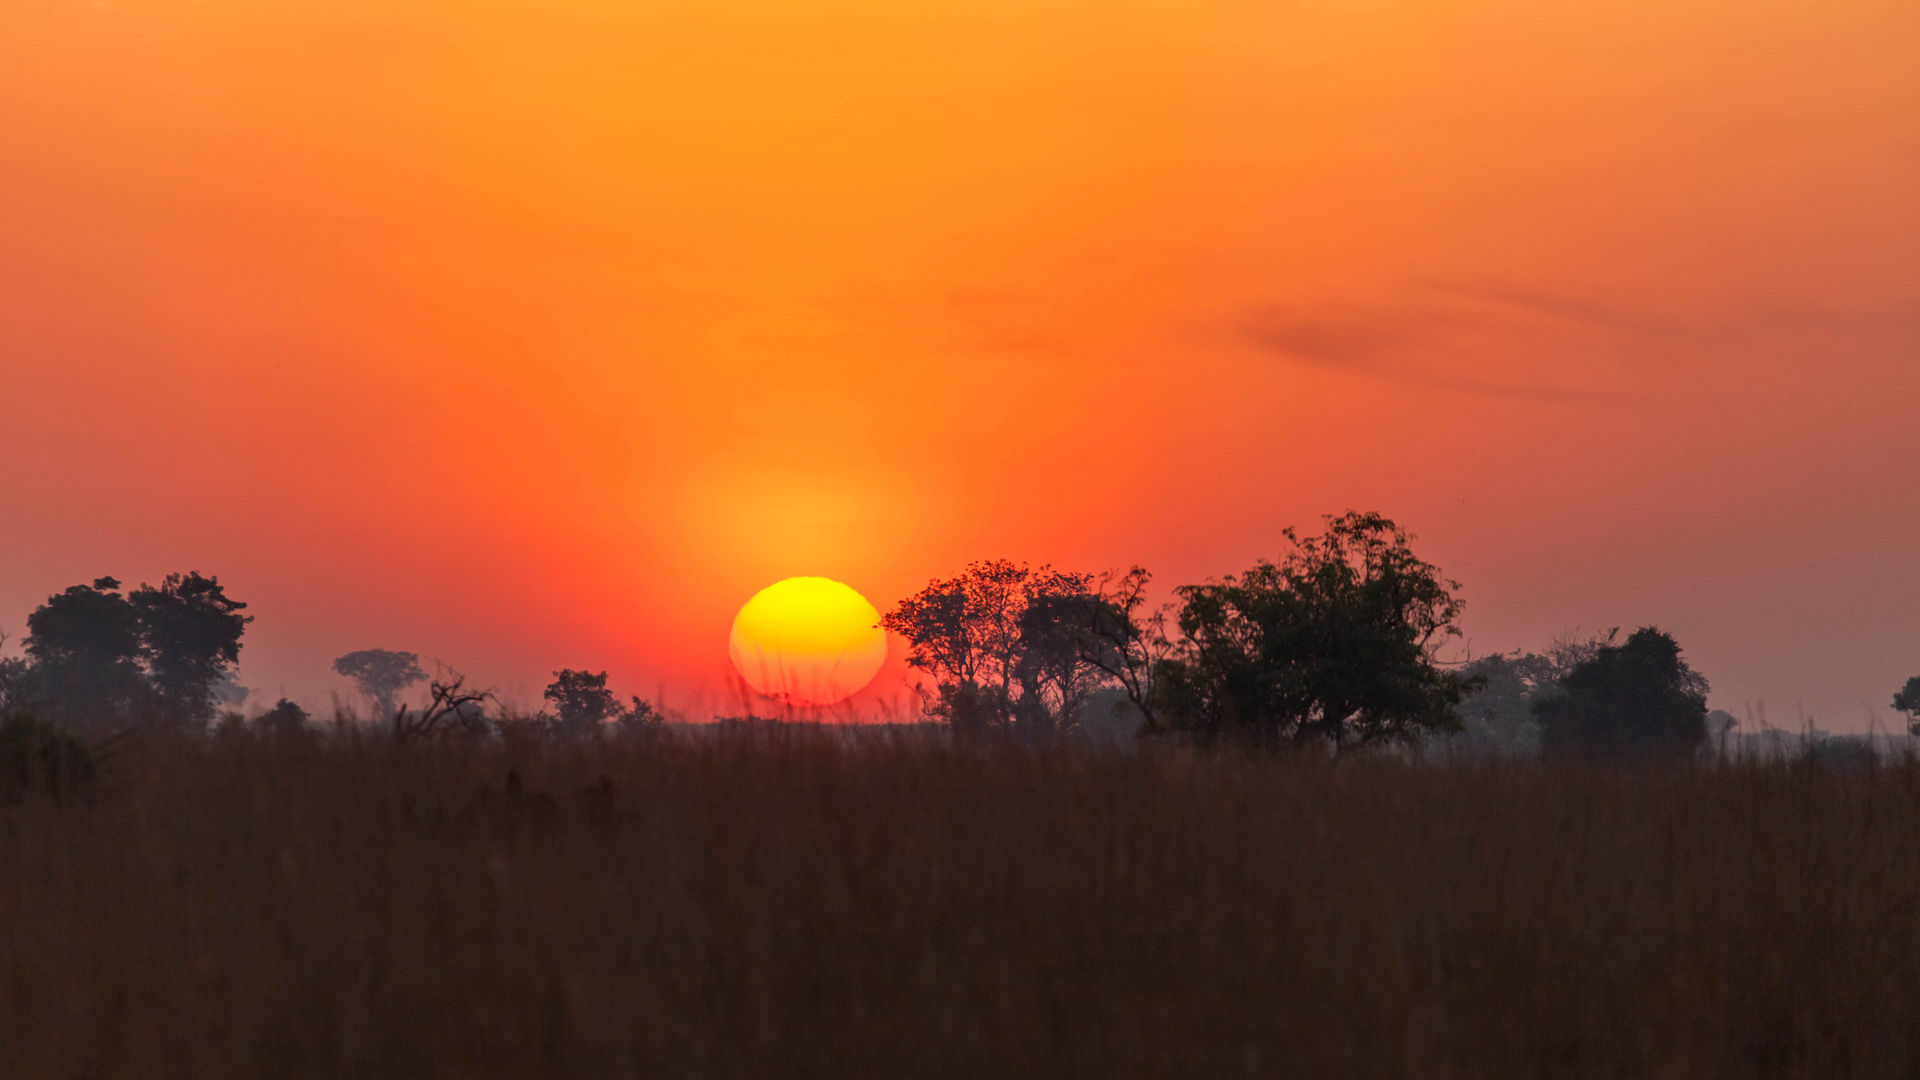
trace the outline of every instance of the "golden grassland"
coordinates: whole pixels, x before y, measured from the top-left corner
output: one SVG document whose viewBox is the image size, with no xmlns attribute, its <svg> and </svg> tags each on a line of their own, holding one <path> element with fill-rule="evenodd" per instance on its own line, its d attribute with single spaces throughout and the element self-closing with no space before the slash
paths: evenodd
<svg viewBox="0 0 1920 1080">
<path fill-rule="evenodd" d="M 6 1077 L 1597 1077 L 1914 1076 L 1920 1069 L 1920 767 L 1907 760 L 1842 771 L 1805 762 L 1621 768 L 1359 759 L 1331 763 L 1192 749 L 967 749 L 924 734 L 745 727 L 621 742 L 394 745 L 369 737 L 140 742 L 118 746 L 96 783 L 74 793 L 18 792 L 0 808 L 0 1071 Z"/>
</svg>

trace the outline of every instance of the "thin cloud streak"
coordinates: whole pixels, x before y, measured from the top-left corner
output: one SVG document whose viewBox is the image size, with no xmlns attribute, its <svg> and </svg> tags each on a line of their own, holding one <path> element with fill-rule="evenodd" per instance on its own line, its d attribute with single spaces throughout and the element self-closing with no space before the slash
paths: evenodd
<svg viewBox="0 0 1920 1080">
<path fill-rule="evenodd" d="M 1525 310 L 1588 326 L 1672 338 L 1686 336 L 1686 328 L 1672 321 L 1642 312 L 1624 310 L 1574 298 L 1531 291 L 1472 286 L 1442 281 L 1421 281 L 1423 288 L 1445 295 Z"/>
<path fill-rule="evenodd" d="M 1599 404 L 1644 399 L 1645 394 L 1537 385 L 1466 377 L 1420 364 L 1406 353 L 1452 351 L 1448 330 L 1485 331 L 1452 314 L 1421 312 L 1382 312 L 1360 317 L 1302 316 L 1271 308 L 1251 315 L 1241 327 L 1241 337 L 1268 355 L 1290 363 L 1355 372 L 1408 385 L 1511 400 L 1574 405 Z"/>
</svg>

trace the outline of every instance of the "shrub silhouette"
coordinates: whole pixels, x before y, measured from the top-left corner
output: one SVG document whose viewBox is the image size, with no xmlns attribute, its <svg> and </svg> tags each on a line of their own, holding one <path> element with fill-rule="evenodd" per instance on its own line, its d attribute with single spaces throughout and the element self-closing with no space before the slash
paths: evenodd
<svg viewBox="0 0 1920 1080">
<path fill-rule="evenodd" d="M 11 794 L 33 789 L 43 789 L 55 794 L 94 779 L 94 765 L 88 747 L 64 727 L 42 719 L 33 710 L 19 709 L 8 714 L 0 722 L 0 788 Z"/>
<path fill-rule="evenodd" d="M 255 724 L 262 731 L 278 736 L 298 735 L 306 732 L 310 716 L 301 706 L 285 698 L 280 698 L 275 706 L 257 717 Z"/>
<path fill-rule="evenodd" d="M 1536 702 L 1532 708 L 1542 724 L 1546 749 L 1592 756 L 1648 755 L 1681 756 L 1692 752 L 1705 743 L 1708 681 L 1687 665 L 1673 636 L 1651 626 L 1636 630 L 1623 645 L 1605 645 L 1561 679 L 1561 693 Z"/>
</svg>

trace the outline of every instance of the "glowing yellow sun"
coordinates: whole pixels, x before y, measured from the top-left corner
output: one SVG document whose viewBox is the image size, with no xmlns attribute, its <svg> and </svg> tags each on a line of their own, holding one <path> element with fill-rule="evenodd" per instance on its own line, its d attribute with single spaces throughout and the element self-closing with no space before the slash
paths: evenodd
<svg viewBox="0 0 1920 1080">
<path fill-rule="evenodd" d="M 800 705 L 824 705 L 843 700 L 871 682 L 886 658 L 886 642 L 877 609 L 852 587 L 823 577 L 793 577 L 764 588 L 743 605 L 733 623 L 728 647 L 734 666 L 754 690 Z"/>
</svg>

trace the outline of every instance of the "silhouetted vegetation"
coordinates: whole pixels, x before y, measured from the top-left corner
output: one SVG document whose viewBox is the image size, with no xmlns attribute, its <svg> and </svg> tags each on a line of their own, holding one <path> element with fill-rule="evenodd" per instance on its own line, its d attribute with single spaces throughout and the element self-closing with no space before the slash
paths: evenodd
<svg viewBox="0 0 1920 1080">
<path fill-rule="evenodd" d="M 1341 761 L 1150 743 L 1132 753 L 958 743 L 937 730 L 874 732 L 763 723 L 673 730 L 656 739 L 393 741 L 335 732 L 292 753 L 250 731 L 231 741 L 149 737 L 120 752 L 83 800 L 25 795 L 0 803 L 0 1076 L 45 1078 L 137 1076 L 604 1077 L 1063 1077 L 1773 1078 L 1898 1077 L 1920 1073 L 1919 762 L 1840 770 L 1795 761 L 1684 768 L 1486 761 L 1439 768 L 1384 754 Z"/>
<path fill-rule="evenodd" d="M 280 698 L 274 706 L 261 714 L 254 722 L 260 730 L 279 737 L 297 736 L 306 732 L 311 718 L 307 711 L 297 704 L 285 698 Z"/>
<path fill-rule="evenodd" d="M 1126 702 L 1108 701 L 1099 707 L 1108 716 L 1130 716 L 1138 733 L 1150 736 L 1163 735 L 1164 727 L 1156 715 L 1160 706 L 1159 679 L 1165 661 L 1171 658 L 1176 648 L 1166 632 L 1168 609 L 1150 607 L 1146 596 L 1153 577 L 1144 567 L 1134 566 L 1124 573 L 1111 573 L 1099 578 L 1094 593 L 1079 606 L 1075 628 L 1083 660 L 1110 681 L 1109 689 L 1117 690 Z M 1102 691 L 1096 690 L 1082 705 L 1083 716 Z"/>
<path fill-rule="evenodd" d="M 241 635 L 252 617 L 237 614 L 248 605 L 228 598 L 216 579 L 193 573 L 168 575 L 159 587 L 144 586 L 129 595 L 128 601 L 136 613 L 142 651 L 160 716 L 177 723 L 205 723 L 214 711 L 213 689 L 238 661 Z"/>
<path fill-rule="evenodd" d="M 1532 705 L 1542 724 L 1545 746 L 1550 750 L 1602 756 L 1646 755 L 1681 756 L 1695 752 L 1707 739 L 1707 680 L 1686 665 L 1677 642 L 1668 634 L 1650 626 L 1635 631 L 1623 645 L 1603 644 L 1559 680 L 1559 692 Z"/>
<path fill-rule="evenodd" d="M 1007 732 L 1034 741 L 1070 731 L 1089 696 L 1107 685 L 1121 689 L 1151 735 L 1173 730 L 1204 740 L 1227 738 L 1254 744 L 1323 742 L 1336 749 L 1456 729 L 1460 700 L 1479 685 L 1478 677 L 1449 671 L 1435 659 L 1441 643 L 1459 634 L 1457 586 L 1411 553 L 1409 534 L 1378 514 L 1351 513 L 1328 519 L 1324 535 L 1302 539 L 1290 529 L 1283 534 L 1291 548 L 1278 563 L 1262 561 L 1241 576 L 1175 589 L 1177 638 L 1167 634 L 1167 610 L 1149 610 L 1143 597 L 1151 576 L 1142 567 L 1107 579 L 998 561 L 974 563 L 959 578 L 934 582 L 884 617 L 883 626 L 908 640 L 910 664 L 937 677 L 927 711 L 963 733 Z"/>
<path fill-rule="evenodd" d="M 1080 705 L 1100 682 L 1100 670 L 1089 661 L 1082 632 L 1088 610 L 1100 601 L 1090 590 L 1092 576 L 994 560 L 970 564 L 958 578 L 936 581 L 883 617 L 882 626 L 907 640 L 909 664 L 936 677 L 935 688 L 923 691 L 929 712 L 963 735 L 1009 734 L 1027 741 L 1051 739 L 1071 727 Z"/>
<path fill-rule="evenodd" d="M 883 626 L 906 640 L 909 664 L 932 678 L 919 689 L 923 713 L 963 738 L 1003 737 L 1034 744 L 1066 738 L 1144 738 L 1257 746 L 1285 744 L 1343 750 L 1384 743 L 1423 743 L 1528 757 L 1545 747 L 1588 754 L 1690 752 L 1702 744 L 1705 682 L 1678 659 L 1678 644 L 1651 627 L 1618 646 L 1613 636 L 1559 639 L 1540 654 L 1518 651 L 1452 665 L 1439 652 L 1460 634 L 1458 585 L 1413 552 L 1411 535 L 1378 513 L 1329 515 L 1319 536 L 1283 531 L 1286 550 L 1238 575 L 1173 589 L 1168 603 L 1149 603 L 1152 575 L 1142 567 L 1100 575 L 994 560 L 972 563 L 955 578 L 934 581 L 883 617 Z M 29 615 L 25 658 L 0 658 L 0 711 L 31 707 L 47 721 L 94 733 L 151 721 L 198 729 L 219 705 L 246 700 L 233 672 L 248 617 L 214 579 L 193 572 L 124 594 L 110 576 L 64 590 Z M 634 695 L 622 706 L 605 673 L 561 668 L 543 694 L 547 708 L 522 714 L 452 671 L 429 681 L 417 653 L 371 647 L 337 657 L 332 670 L 350 679 L 398 741 L 643 734 L 665 723 L 660 709 Z M 304 707 L 284 698 L 252 720 L 230 710 L 222 722 L 292 732 L 314 727 Z M 403 704 L 402 693 L 424 679 L 430 683 L 424 708 Z M 1920 705 L 1920 678 L 1894 698 L 1897 709 Z M 1715 744 L 1725 743 L 1734 724 L 1729 716 Z"/>
<path fill-rule="evenodd" d="M 607 673 L 561 668 L 530 715 L 446 669 L 428 680 L 415 654 L 369 648 L 336 659 L 382 722 L 320 724 L 287 697 L 253 718 L 228 710 L 211 738 L 201 728 L 217 700 L 233 700 L 243 607 L 196 573 L 124 594 L 111 577 L 63 591 L 31 615 L 26 657 L 0 661 L 0 1003 L 0 1076 L 720 1076 L 1762 1076 L 1911 1075 L 1920 1068 L 1920 924 L 1908 917 L 1920 890 L 1920 756 L 1807 728 L 1797 743 L 1768 728 L 1744 757 L 1673 637 L 1650 627 L 1448 665 L 1439 649 L 1458 635 L 1458 586 L 1412 552 L 1412 537 L 1383 516 L 1348 512 L 1247 571 L 1148 602 L 1147 570 L 1099 576 L 990 560 L 933 583 L 884 617 L 932 685 L 922 693 L 932 724 L 861 730 L 739 716 L 706 726 L 668 725 L 648 701 L 615 696 Z M 102 728 L 137 730 L 105 755 Z M 425 678 L 424 707 L 400 699 Z M 1894 704 L 1920 704 L 1920 678 Z"/>
<path fill-rule="evenodd" d="M 1301 539 L 1290 528 L 1284 534 L 1292 549 L 1277 563 L 1263 561 L 1239 576 L 1177 589 L 1182 650 L 1164 664 L 1160 692 L 1163 712 L 1174 727 L 1209 737 L 1232 736 L 1254 743 L 1323 741 L 1334 747 L 1410 738 L 1426 732 L 1454 730 L 1459 722 L 1455 707 L 1478 684 L 1435 663 L 1439 644 L 1459 634 L 1457 585 L 1411 553 L 1409 534 L 1378 514 L 1351 513 L 1328 519 L 1324 535 Z"/>
<path fill-rule="evenodd" d="M 454 673 L 444 677 L 429 682 L 429 701 L 423 709 L 398 708 L 394 714 L 392 732 L 397 743 L 462 737 L 475 738 L 491 734 L 495 731 L 494 721 L 487 715 L 487 704 L 497 702 L 492 691 L 467 688 L 464 676 Z"/>
<path fill-rule="evenodd" d="M 1459 737 L 1448 744 L 1469 749 L 1525 755 L 1538 753 L 1542 746 L 1540 724 L 1533 710 L 1535 704 L 1560 692 L 1561 681 L 1580 663 L 1590 658 L 1600 647 L 1613 641 L 1614 631 L 1607 635 L 1583 639 L 1571 636 L 1556 639 L 1544 653 L 1517 652 L 1483 657 L 1463 665 L 1460 674 L 1481 683 L 1459 706 L 1462 725 Z"/>
<path fill-rule="evenodd" d="M 562 669 L 554 673 L 556 679 L 544 691 L 544 698 L 554 706 L 555 716 L 546 721 L 548 732 L 562 738 L 577 738 L 602 732 L 610 725 L 620 733 L 631 734 L 658 724 L 660 719 L 652 705 L 636 696 L 632 697 L 630 706 L 623 708 L 607 686 L 608 676 L 604 671 L 596 674 L 572 669 Z"/>
<path fill-rule="evenodd" d="M 1804 751 L 1806 758 L 1817 764 L 1834 769 L 1857 769 L 1869 767 L 1876 762 L 1878 755 L 1870 740 L 1858 737 L 1830 735 L 1823 735 L 1805 740 Z"/>
<path fill-rule="evenodd" d="M 334 671 L 353 680 L 361 693 L 373 705 L 376 715 L 383 718 L 392 716 L 395 712 L 399 694 L 411 686 L 428 678 L 420 667 L 418 654 L 374 648 L 351 652 L 332 661 Z"/>
<path fill-rule="evenodd" d="M 0 718 L 29 706 L 31 667 L 24 658 L 0 656 Z M 4 648 L 8 636 L 0 633 L 0 648 Z"/>
<path fill-rule="evenodd" d="M 1901 690 L 1894 696 L 1892 704 L 1894 709 L 1908 716 L 1909 734 L 1920 735 L 1920 676 L 1915 676 L 1907 681 Z"/>
<path fill-rule="evenodd" d="M 0 716 L 0 794 L 15 795 L 36 789 L 55 794 L 94 778 L 94 758 L 86 745 L 61 726 L 42 720 L 32 709 L 17 709 Z"/>
<path fill-rule="evenodd" d="M 49 717 L 79 726 L 126 724 L 149 707 L 154 693 L 142 660 L 145 651 L 138 610 L 120 592 L 120 581 L 102 576 L 89 585 L 76 585 L 53 597 L 27 617 L 29 634 L 24 644 L 29 663 L 26 696 Z"/>
<path fill-rule="evenodd" d="M 118 580 L 106 576 L 55 595 L 28 617 L 27 665 L 13 674 L 19 685 L 11 692 L 56 720 L 80 727 L 122 726 L 146 718 L 181 724 L 203 724 L 213 717 L 215 687 L 223 682 L 238 659 L 241 637 L 250 618 L 237 613 L 247 605 L 228 598 L 216 578 L 171 574 L 158 587 L 146 586 L 122 596 Z"/>
</svg>

